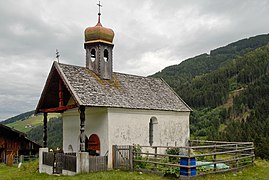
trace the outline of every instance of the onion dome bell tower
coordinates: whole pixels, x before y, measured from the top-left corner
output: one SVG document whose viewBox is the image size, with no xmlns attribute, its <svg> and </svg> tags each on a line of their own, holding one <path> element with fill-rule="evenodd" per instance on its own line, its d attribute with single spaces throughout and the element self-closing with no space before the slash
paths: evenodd
<svg viewBox="0 0 269 180">
<path fill-rule="evenodd" d="M 97 4 L 99 7 L 98 20 L 97 24 L 93 27 L 89 27 L 85 29 L 84 33 L 85 37 L 85 40 L 84 47 L 86 51 L 86 68 L 87 68 L 93 71 L 102 79 L 108 80 L 112 78 L 112 71 L 113 73 L 112 66 L 113 49 L 114 45 L 113 42 L 114 34 L 113 30 L 108 28 L 103 27 L 100 21 L 100 17 L 101 15 L 100 11 L 101 3 Z"/>
</svg>

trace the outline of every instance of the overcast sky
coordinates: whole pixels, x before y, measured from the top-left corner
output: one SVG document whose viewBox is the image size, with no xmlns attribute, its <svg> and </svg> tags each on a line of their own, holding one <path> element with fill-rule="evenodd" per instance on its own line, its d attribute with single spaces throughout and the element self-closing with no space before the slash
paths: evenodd
<svg viewBox="0 0 269 180">
<path fill-rule="evenodd" d="M 268 33 L 269 29 L 269 0 L 261 0 L 257 1 L 249 0 L 102 0 L 101 21 L 103 26 L 111 28 L 115 31 L 113 60 L 114 71 L 140 75 L 150 75 L 170 65 L 178 64 L 183 60 L 209 51 L 218 47 L 227 45 L 228 43 L 252 36 Z M 50 69 L 55 57 L 55 49 L 60 50 L 60 62 L 64 63 L 85 66 L 85 51 L 83 47 L 84 39 L 84 28 L 97 24 L 98 0 L 0 0 L 0 84 L 0 121 L 23 112 L 35 109 Z"/>
</svg>

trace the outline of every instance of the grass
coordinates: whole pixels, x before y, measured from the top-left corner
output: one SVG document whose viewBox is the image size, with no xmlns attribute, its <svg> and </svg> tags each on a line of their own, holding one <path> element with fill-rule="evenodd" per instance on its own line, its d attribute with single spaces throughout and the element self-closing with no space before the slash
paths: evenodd
<svg viewBox="0 0 269 180">
<path fill-rule="evenodd" d="M 255 179 L 260 180 L 268 180 L 269 178 L 269 161 L 262 160 L 258 159 L 259 160 L 255 160 L 254 166 L 249 167 L 235 172 L 226 173 L 214 175 L 208 175 L 204 177 L 199 177 L 195 179 L 199 180 L 204 179 L 209 180 L 213 180 L 217 179 L 222 180 L 222 179 L 229 180 L 251 180 Z"/>
<path fill-rule="evenodd" d="M 110 171 L 93 173 L 83 174 L 79 174 L 75 176 L 61 176 L 42 174 L 38 173 L 38 161 L 34 161 L 29 163 L 24 163 L 21 168 L 18 169 L 16 166 L 8 167 L 4 164 L 0 164 L 0 180 L 12 179 L 10 180 L 17 179 L 58 179 L 75 179 L 82 180 L 93 179 L 116 180 L 120 179 L 127 180 L 150 180 L 167 179 L 163 177 L 151 174 L 147 174 L 136 172 L 131 172 L 115 170 Z M 241 180 L 248 180 L 257 179 L 264 180 L 269 179 L 269 161 L 261 160 L 259 159 L 255 161 L 255 165 L 236 172 L 232 172 L 228 173 L 213 175 L 208 175 L 204 177 L 197 177 L 198 180 L 204 179 L 208 180 L 216 180 L 214 179 L 221 180 L 234 180 L 232 179 Z"/>
<path fill-rule="evenodd" d="M 43 116 L 33 116 L 25 120 L 16 121 L 16 122 L 8 124 L 6 125 L 17 130 L 21 132 L 24 132 L 25 133 L 29 131 L 33 128 L 35 127 L 43 124 Z M 60 116 L 60 114 L 56 113 L 49 113 L 48 116 L 48 121 L 51 118 Z M 30 125 L 33 127 L 26 127 Z"/>
<path fill-rule="evenodd" d="M 97 179 L 108 180 L 117 180 L 121 179 L 126 180 L 158 180 L 165 179 L 162 177 L 157 175 L 141 173 L 137 172 L 131 172 L 115 170 L 108 171 L 104 172 L 100 172 L 84 174 L 79 174 L 75 176 L 63 176 L 49 175 L 42 173 L 41 175 L 38 171 L 38 161 L 34 161 L 32 162 L 23 164 L 19 170 L 16 166 L 10 167 L 5 166 L 7 165 L 1 164 L 0 165 L 0 179 L 3 180 L 15 180 L 34 179 L 32 180 L 41 179 L 53 179 L 76 180 L 88 180 L 86 179 L 93 180 Z"/>
</svg>

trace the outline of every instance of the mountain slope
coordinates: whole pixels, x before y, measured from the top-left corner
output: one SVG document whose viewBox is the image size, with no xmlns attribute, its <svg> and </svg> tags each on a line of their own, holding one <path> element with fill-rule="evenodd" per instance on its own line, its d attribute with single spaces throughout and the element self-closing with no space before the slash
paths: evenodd
<svg viewBox="0 0 269 180">
<path fill-rule="evenodd" d="M 254 141 L 256 148 L 256 155 L 262 158 L 269 159 L 269 78 L 269 54 L 268 35 L 262 35 L 232 43 L 225 47 L 219 48 L 213 51 L 208 55 L 204 54 L 185 61 L 178 65 L 165 68 L 163 71 L 156 74 L 154 76 L 164 78 L 175 90 L 194 110 L 190 117 L 191 125 L 191 133 L 193 137 L 204 136 L 208 139 L 213 140 L 246 141 Z"/>
<path fill-rule="evenodd" d="M 22 121 L 29 118 L 34 115 L 34 109 L 33 111 L 29 111 L 18 115 L 7 119 L 1 122 L 3 124 L 8 124 L 18 121 Z"/>
<path fill-rule="evenodd" d="M 34 128 L 38 126 L 42 126 L 43 124 L 43 116 L 41 115 L 33 115 L 32 113 L 32 115 L 27 118 L 28 117 L 23 117 L 23 119 L 17 119 L 11 123 L 5 124 L 6 125 L 19 131 L 26 133 L 30 131 Z M 48 120 L 50 120 L 56 118 L 56 119 L 60 117 L 61 117 L 61 115 L 57 113 L 49 113 L 48 116 Z M 5 121 L 4 121 L 5 123 L 7 122 Z"/>
<path fill-rule="evenodd" d="M 182 87 L 189 83 L 194 77 L 205 74 L 211 72 L 232 61 L 235 57 L 240 56 L 244 54 L 260 47 L 264 46 L 269 43 L 269 34 L 263 34 L 265 35 L 260 35 L 253 37 L 248 38 L 235 42 L 223 47 L 221 47 L 211 51 L 210 54 L 204 54 L 188 59 L 177 65 L 170 66 L 165 68 L 161 71 L 154 74 L 153 77 L 160 77 L 164 79 L 179 95 L 184 95 L 181 92 Z"/>
</svg>

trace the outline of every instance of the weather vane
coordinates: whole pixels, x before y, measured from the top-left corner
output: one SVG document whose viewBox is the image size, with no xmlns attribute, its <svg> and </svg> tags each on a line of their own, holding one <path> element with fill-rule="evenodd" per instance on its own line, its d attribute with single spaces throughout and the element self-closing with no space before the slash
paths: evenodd
<svg viewBox="0 0 269 180">
<path fill-rule="evenodd" d="M 99 11 L 98 15 L 100 16 L 101 15 L 100 8 L 103 6 L 100 4 L 100 0 L 98 4 L 97 4 L 99 7 Z"/>
<path fill-rule="evenodd" d="M 59 59 L 60 55 L 58 49 L 56 49 L 56 57 L 58 61 L 59 64 Z"/>
</svg>

